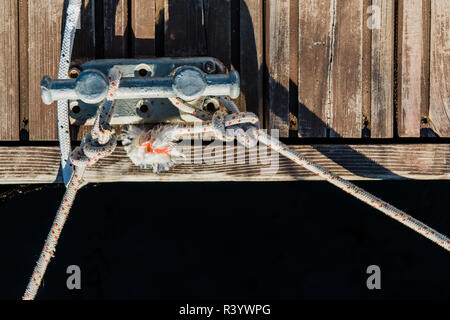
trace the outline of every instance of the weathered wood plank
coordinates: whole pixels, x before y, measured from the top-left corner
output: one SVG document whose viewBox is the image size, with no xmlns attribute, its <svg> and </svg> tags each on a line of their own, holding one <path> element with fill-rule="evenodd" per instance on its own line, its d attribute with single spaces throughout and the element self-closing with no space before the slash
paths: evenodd
<svg viewBox="0 0 450 320">
<path fill-rule="evenodd" d="M 204 27 L 206 43 L 207 55 L 217 58 L 229 69 L 231 65 L 231 1 L 215 0 L 203 0 L 204 16 Z"/>
<path fill-rule="evenodd" d="M 393 0 L 372 0 L 372 13 L 375 20 L 372 20 L 372 41 L 371 74 L 371 86 L 372 90 L 371 97 L 371 138 L 393 138 L 393 126 L 394 110 L 393 104 L 394 82 L 394 37 L 395 33 L 394 26 L 394 7 L 395 5 Z M 378 23 L 380 25 L 373 25 Z"/>
<path fill-rule="evenodd" d="M 29 112 L 29 126 L 30 140 L 38 140 L 42 141 L 51 140 L 57 140 L 57 121 L 56 102 L 49 106 L 45 105 L 41 102 L 40 87 L 39 85 L 43 76 L 46 75 L 56 78 L 57 74 L 61 43 L 62 25 L 62 18 L 64 2 L 59 0 L 51 0 L 47 1 L 28 1 L 28 76 L 29 85 L 28 90 Z"/>
<path fill-rule="evenodd" d="M 155 0 L 131 0 L 131 24 L 132 28 L 131 37 L 131 54 L 133 58 L 151 57 L 155 55 L 155 17 L 156 11 L 155 4 Z"/>
<path fill-rule="evenodd" d="M 252 112 L 259 116 L 261 124 L 263 120 L 263 70 L 264 48 L 263 44 L 264 40 L 263 27 L 264 27 L 263 14 L 263 0 L 240 0 L 240 23 L 239 27 L 240 33 L 240 71 L 241 85 L 240 110 Z"/>
<path fill-rule="evenodd" d="M 430 101 L 429 116 L 433 128 L 438 135 L 442 137 L 450 137 L 450 2 L 447 0 L 433 0 L 431 10 L 431 48 L 430 79 Z"/>
<path fill-rule="evenodd" d="M 203 0 L 165 0 L 165 6 L 164 10 L 165 20 L 165 56 L 177 57 L 188 56 L 197 56 L 206 55 L 207 51 L 206 46 L 206 37 L 203 25 L 204 21 L 203 8 Z"/>
<path fill-rule="evenodd" d="M 87 61 L 94 59 L 96 51 L 95 46 L 95 0 L 84 0 L 82 4 L 81 10 L 80 27 L 76 32 L 72 54 L 72 64 L 78 65 Z"/>
<path fill-rule="evenodd" d="M 0 140 L 19 140 L 19 82 L 18 65 L 19 61 L 18 52 L 18 12 L 17 1 L 9 0 L 4 0 L 0 2 L 0 13 L 3 19 L 0 29 L 0 120 Z"/>
<path fill-rule="evenodd" d="M 103 45 L 105 58 L 126 58 L 129 56 L 128 35 L 127 31 L 128 19 L 128 0 L 103 0 L 103 13 L 104 29 L 103 27 L 104 35 L 104 41 Z M 96 12 L 97 17 L 100 14 Z"/>
<path fill-rule="evenodd" d="M 363 18 L 364 23 L 363 28 L 363 47 L 362 58 L 363 62 L 362 75 L 362 125 L 361 138 L 370 138 L 371 120 L 371 85 L 372 51 L 372 29 L 371 24 L 374 17 L 373 12 L 376 7 L 372 7 L 372 0 L 363 0 L 363 9 L 364 7 Z"/>
<path fill-rule="evenodd" d="M 354 180 L 363 180 L 384 179 L 388 180 L 403 179 L 450 179 L 450 146 L 446 144 L 429 144 L 391 145 L 337 145 L 289 146 L 310 159 L 347 179 Z M 187 164 L 180 164 L 176 166 L 169 172 L 157 175 L 150 170 L 143 170 L 133 165 L 126 155 L 122 147 L 118 147 L 116 151 L 109 157 L 87 170 L 85 178 L 89 182 L 148 181 L 281 181 L 304 180 L 320 180 L 320 178 L 287 159 L 283 157 L 273 159 L 271 155 L 259 157 L 257 165 L 249 164 L 248 153 L 242 164 L 193 164 L 193 160 Z M 61 182 L 58 172 L 59 168 L 59 149 L 55 147 L 0 147 L 0 184 L 35 183 L 44 183 Z M 272 167 L 278 169 L 271 171 L 272 175 L 264 174 L 260 169 Z M 196 147 L 193 152 L 203 152 Z M 236 156 L 236 149 L 231 150 Z M 267 164 L 260 164 L 263 160 Z"/>
<path fill-rule="evenodd" d="M 428 95 L 427 90 L 428 85 L 427 76 L 424 72 L 428 63 L 428 59 L 426 58 L 428 45 L 428 28 L 423 24 L 424 16 L 427 12 L 426 7 L 429 2 L 420 0 L 401 0 L 399 3 L 399 41 L 398 45 L 399 57 L 399 66 L 398 70 L 399 78 L 397 121 L 398 125 L 398 135 L 401 137 L 420 137 L 420 127 L 422 108 L 426 105 Z"/>
<path fill-rule="evenodd" d="M 290 71 L 289 78 L 290 78 L 288 90 L 289 90 L 289 136 L 298 137 L 298 105 L 299 107 L 298 98 L 298 64 L 299 56 L 298 52 L 299 36 L 299 1 L 290 1 L 290 11 L 289 22 L 290 26 L 289 35 L 289 41 Z"/>
<path fill-rule="evenodd" d="M 26 141 L 29 140 L 29 90 L 28 57 L 28 0 L 18 0 L 18 6 L 19 24 L 20 26 L 18 35 L 19 47 L 19 121 L 20 119 L 19 125 L 20 131 L 19 136 L 20 140 Z"/>
<path fill-rule="evenodd" d="M 298 79 L 299 83 L 298 88 L 299 110 L 298 115 L 299 119 L 298 124 L 298 129 L 300 137 L 327 137 L 327 117 L 326 106 L 329 93 L 329 85 L 328 81 L 331 44 L 331 30 L 333 23 L 331 15 L 333 3 L 331 0 L 303 0 L 299 2 L 299 46 Z"/>
<path fill-rule="evenodd" d="M 289 21 L 290 4 L 288 0 L 267 0 L 266 16 L 268 28 L 266 31 L 266 39 L 267 47 L 266 58 L 268 70 L 268 106 L 268 127 L 271 129 L 278 129 L 280 137 L 289 137 L 289 77 L 290 73 L 289 44 L 289 32 L 290 28 Z"/>
<path fill-rule="evenodd" d="M 43 2 L 28 1 L 28 33 L 28 98 L 27 96 L 29 119 L 30 140 L 57 140 L 57 117 L 56 102 L 49 106 L 44 105 L 41 101 L 40 88 L 39 83 L 44 75 L 57 76 L 58 66 L 63 28 L 63 15 L 68 2 L 54 0 Z M 73 51 L 73 64 L 78 64 L 95 57 L 94 20 L 94 2 L 90 0 L 84 0 L 82 7 L 80 25 L 81 29 L 76 32 Z M 72 136 L 79 139 L 85 131 L 84 129 L 72 128 Z"/>
<path fill-rule="evenodd" d="M 332 46 L 331 71 L 331 93 L 329 100 L 331 109 L 329 122 L 330 132 L 330 137 L 345 137 L 360 138 L 362 125 L 362 74 L 363 22 L 363 0 L 349 0 L 347 1 L 336 1 L 335 6 L 335 11 L 331 15 L 335 22 L 331 37 Z"/>
<path fill-rule="evenodd" d="M 165 0 L 155 0 L 155 53 L 157 57 L 159 57 L 164 56 L 165 30 Z"/>
</svg>

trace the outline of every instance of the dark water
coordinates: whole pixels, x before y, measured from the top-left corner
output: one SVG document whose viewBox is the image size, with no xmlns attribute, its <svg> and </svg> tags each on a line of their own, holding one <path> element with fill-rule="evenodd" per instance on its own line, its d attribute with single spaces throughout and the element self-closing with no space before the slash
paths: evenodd
<svg viewBox="0 0 450 320">
<path fill-rule="evenodd" d="M 352 298 L 387 298 L 391 299 L 420 298 L 450 298 L 450 253 L 325 182 L 295 182 L 287 183 L 129 183 L 88 186 L 80 191 L 44 281 L 38 299 L 132 299 L 228 299 L 251 298 L 259 299 Z M 63 187 L 52 187 L 18 196 L 0 205 L 1 220 L 0 239 L 3 246 L 0 268 L 1 279 L 0 299 L 14 299 L 21 297 L 44 241 L 63 193 Z M 444 181 L 362 182 L 358 184 L 446 234 L 450 234 L 450 213 L 448 207 L 449 183 Z M 66 287 L 68 265 L 79 265 L 82 273 L 82 289 L 70 291 Z M 366 267 L 374 264 L 381 268 L 381 290 L 368 290 L 366 286 Z"/>
</svg>

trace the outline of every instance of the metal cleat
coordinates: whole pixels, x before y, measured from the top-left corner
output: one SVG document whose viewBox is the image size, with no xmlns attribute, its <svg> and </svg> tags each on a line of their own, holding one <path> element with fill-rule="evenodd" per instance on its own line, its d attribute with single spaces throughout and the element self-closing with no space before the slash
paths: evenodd
<svg viewBox="0 0 450 320">
<path fill-rule="evenodd" d="M 187 114 L 180 113 L 179 109 L 174 107 L 168 98 L 179 98 L 196 108 L 202 110 L 213 107 L 217 109 L 218 105 L 212 97 L 217 96 L 229 96 L 236 99 L 240 93 L 240 85 L 239 76 L 236 71 L 227 72 L 222 63 L 216 59 L 207 57 L 199 58 L 160 58 L 139 60 L 135 59 L 96 60 L 81 65 L 75 74 L 76 79 L 53 79 L 47 76 L 41 81 L 41 92 L 43 103 L 50 104 L 57 100 L 69 100 L 71 123 L 77 125 L 92 124 L 98 109 L 105 101 L 108 90 L 108 80 L 106 76 L 112 67 L 118 67 L 122 73 L 122 79 L 117 93 L 116 110 L 111 122 L 113 124 L 126 124 L 195 121 L 194 117 Z"/>
</svg>

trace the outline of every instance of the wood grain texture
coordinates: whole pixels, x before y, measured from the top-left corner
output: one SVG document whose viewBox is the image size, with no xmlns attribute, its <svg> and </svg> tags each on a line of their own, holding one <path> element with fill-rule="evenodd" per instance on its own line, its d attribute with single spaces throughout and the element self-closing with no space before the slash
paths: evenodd
<svg viewBox="0 0 450 320">
<path fill-rule="evenodd" d="M 204 22 L 203 0 L 165 0 L 164 14 L 165 18 L 165 43 L 164 48 L 165 56 L 177 57 L 200 56 L 207 54 L 205 29 L 203 28 Z"/>
<path fill-rule="evenodd" d="M 127 27 L 129 22 L 128 19 L 128 0 L 103 0 L 103 30 L 104 34 L 103 38 L 104 58 L 127 58 L 129 55 L 128 36 Z M 96 15 L 101 14 L 96 11 Z"/>
<path fill-rule="evenodd" d="M 20 140 L 29 140 L 29 94 L 28 55 L 28 0 L 18 0 L 18 19 L 20 27 L 18 31 L 19 51 L 19 113 L 19 127 L 20 131 L 19 136 Z"/>
<path fill-rule="evenodd" d="M 450 137 L 450 2 L 446 0 L 433 0 L 431 10 L 431 47 L 430 80 L 430 102 L 429 115 L 433 128 L 438 135 L 442 137 Z"/>
<path fill-rule="evenodd" d="M 72 65 L 79 65 L 85 62 L 90 60 L 95 59 L 95 55 L 96 51 L 95 46 L 95 0 L 84 0 L 82 3 L 81 12 L 80 25 L 76 32 L 72 54 Z"/>
<path fill-rule="evenodd" d="M 204 28 L 206 43 L 207 55 L 219 59 L 229 69 L 231 66 L 231 9 L 231 4 L 230 0 L 203 0 L 204 18 Z"/>
<path fill-rule="evenodd" d="M 311 160 L 323 166 L 346 179 L 355 180 L 367 180 L 382 179 L 386 180 L 409 179 L 450 179 L 450 146 L 446 144 L 395 145 L 334 145 L 290 146 Z M 261 168 L 269 168 L 270 164 L 249 165 L 248 160 L 248 153 L 242 164 L 192 164 L 181 164 L 176 166 L 169 172 L 161 174 L 154 174 L 149 170 L 144 170 L 134 166 L 126 155 L 122 147 L 118 147 L 112 155 L 87 170 L 85 178 L 88 182 L 149 181 L 281 181 L 304 180 L 321 180 L 321 178 L 283 157 L 279 158 L 278 171 L 272 171 L 273 175 L 265 175 L 261 173 Z M 0 147 L 0 184 L 37 183 L 44 183 L 61 182 L 58 172 L 59 168 L 59 147 Z M 269 161 L 268 157 L 261 157 L 259 161 Z M 197 148 L 192 152 L 203 152 Z"/>
<path fill-rule="evenodd" d="M 362 75 L 362 125 L 361 138 L 370 138 L 371 120 L 371 97 L 372 85 L 371 81 L 372 55 L 372 29 L 369 25 L 369 21 L 372 22 L 373 14 L 372 0 L 363 0 L 363 6 L 364 10 L 363 15 L 363 47 L 362 58 L 363 62 Z"/>
<path fill-rule="evenodd" d="M 333 23 L 331 13 L 333 4 L 332 0 L 303 0 L 299 2 L 299 51 L 298 74 L 299 83 L 298 88 L 299 110 L 298 115 L 299 119 L 298 124 L 298 129 L 300 137 L 327 137 L 327 113 L 326 109 L 329 92 L 329 82 L 328 84 L 331 43 L 331 31 Z"/>
<path fill-rule="evenodd" d="M 240 48 L 239 57 L 241 84 L 241 95 L 239 99 L 240 109 L 252 112 L 258 115 L 261 121 L 263 121 L 263 69 L 264 49 L 263 45 L 264 39 L 263 29 L 264 25 L 263 16 L 263 0 L 239 0 L 240 5 L 239 30 L 239 44 Z"/>
<path fill-rule="evenodd" d="M 155 56 L 155 31 L 156 15 L 155 0 L 131 0 L 131 40 L 131 56 L 134 58 L 150 57 Z"/>
<path fill-rule="evenodd" d="M 427 98 L 424 88 L 427 84 L 427 76 L 423 74 L 424 64 L 428 64 L 425 54 L 427 46 L 427 31 L 423 24 L 424 12 L 424 5 L 428 2 L 420 0 L 400 0 L 399 3 L 399 57 L 398 106 L 397 114 L 398 134 L 401 137 L 420 137 L 420 131 L 421 111 Z"/>
<path fill-rule="evenodd" d="M 267 88 L 268 128 L 273 129 L 278 129 L 280 137 L 289 137 L 289 78 L 290 73 L 289 44 L 289 32 L 290 28 L 289 21 L 290 4 L 288 0 L 267 0 L 266 16 L 268 28 L 266 31 L 266 39 L 267 47 L 266 58 L 268 70 L 268 86 Z"/>
<path fill-rule="evenodd" d="M 57 140 L 57 121 L 56 102 L 48 106 L 41 103 L 40 84 L 41 80 L 44 75 L 50 75 L 53 79 L 57 77 L 59 59 L 61 44 L 63 10 L 64 2 L 59 0 L 50 0 L 48 1 L 28 1 L 28 84 L 29 118 L 29 130 L 30 140 L 46 141 L 51 140 Z"/>
<path fill-rule="evenodd" d="M 0 140 L 19 140 L 19 69 L 18 65 L 19 61 L 18 52 L 19 48 L 18 39 L 18 13 L 17 1 L 9 0 L 4 0 L 0 2 L 0 12 L 3 18 L 0 29 L 0 120 Z"/>
<path fill-rule="evenodd" d="M 240 54 L 239 52 L 240 64 L 241 92 L 240 101 L 240 110 L 252 112 L 259 116 L 261 123 L 263 123 L 263 84 L 264 36 L 263 30 L 264 26 L 263 15 L 263 0 L 240 0 Z"/>
<path fill-rule="evenodd" d="M 363 31 L 363 0 L 349 0 L 347 1 L 336 1 L 335 12 L 335 21 L 334 30 L 332 30 L 332 43 L 334 43 L 332 52 L 331 65 L 331 93 L 329 100 L 331 109 L 329 116 L 330 137 L 346 137 L 361 138 L 362 108 L 362 55 L 363 41 L 362 37 Z"/>
<path fill-rule="evenodd" d="M 394 0 L 372 0 L 372 4 L 376 9 L 371 13 L 375 15 L 379 14 L 379 17 L 374 17 L 380 21 L 379 29 L 374 25 L 372 29 L 371 83 L 371 137 L 374 138 L 393 138 L 394 114 L 393 98 L 394 88 L 394 37 L 395 33 L 394 26 Z"/>
<path fill-rule="evenodd" d="M 289 58 L 290 56 L 289 65 L 290 65 L 289 84 L 288 91 L 289 89 L 289 136 L 294 137 L 298 137 L 298 111 L 299 107 L 298 100 L 298 66 L 299 56 L 298 52 L 299 36 L 299 5 L 298 1 L 290 1 L 289 24 L 290 24 L 289 37 Z"/>
</svg>

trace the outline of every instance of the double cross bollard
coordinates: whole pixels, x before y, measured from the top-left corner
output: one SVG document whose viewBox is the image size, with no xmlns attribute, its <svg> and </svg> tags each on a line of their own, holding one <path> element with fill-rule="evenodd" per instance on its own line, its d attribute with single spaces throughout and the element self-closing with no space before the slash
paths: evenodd
<svg viewBox="0 0 450 320">
<path fill-rule="evenodd" d="M 134 78 L 124 78 L 122 79 L 116 95 L 116 99 L 170 98 L 178 97 L 186 101 L 191 101 L 203 96 L 229 96 L 236 99 L 240 93 L 240 85 L 239 76 L 236 71 L 231 71 L 227 74 L 206 74 L 200 69 L 194 66 L 181 66 L 174 70 L 171 75 L 166 77 Z M 42 79 L 41 86 L 41 93 L 43 102 L 49 104 L 58 100 L 80 100 L 89 104 L 97 104 L 103 101 L 108 93 L 109 82 L 105 74 L 98 70 L 92 69 L 84 70 L 76 79 L 53 79 L 47 76 Z"/>
</svg>

